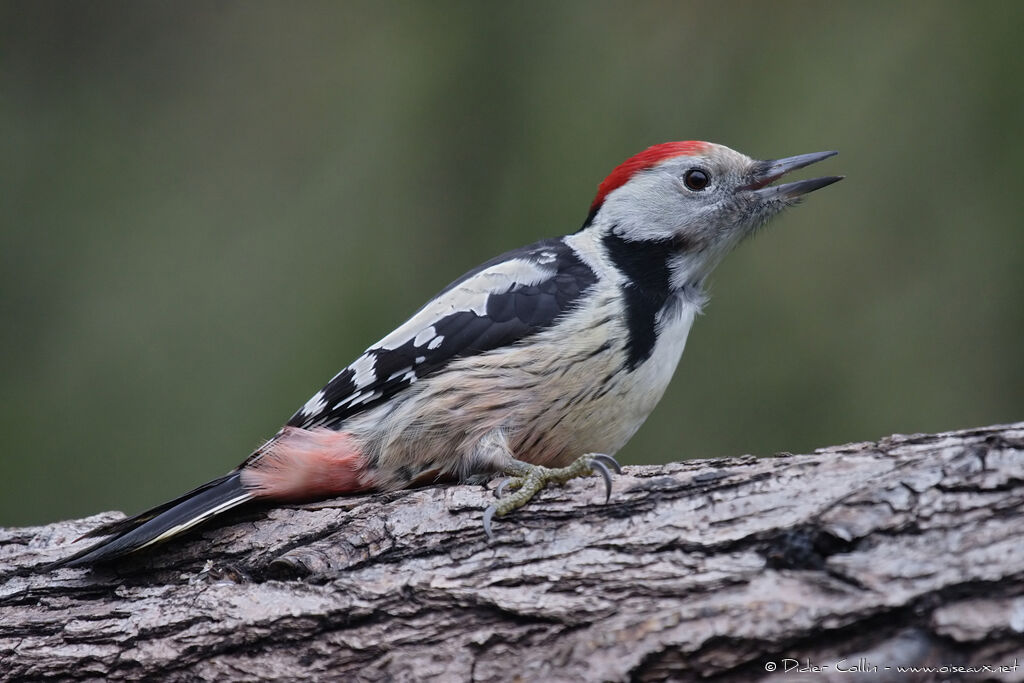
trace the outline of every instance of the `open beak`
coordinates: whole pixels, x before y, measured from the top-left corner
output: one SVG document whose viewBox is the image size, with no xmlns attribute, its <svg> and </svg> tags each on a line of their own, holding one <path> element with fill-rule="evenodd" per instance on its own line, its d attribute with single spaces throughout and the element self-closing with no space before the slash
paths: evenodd
<svg viewBox="0 0 1024 683">
<path fill-rule="evenodd" d="M 838 154 L 835 150 L 815 153 L 805 154 L 781 159 L 762 161 L 755 164 L 751 176 L 751 182 L 738 189 L 750 191 L 760 199 L 780 198 L 785 199 L 798 197 L 841 180 L 844 176 L 828 176 L 771 186 L 770 184 L 787 173 L 807 166 Z"/>
</svg>

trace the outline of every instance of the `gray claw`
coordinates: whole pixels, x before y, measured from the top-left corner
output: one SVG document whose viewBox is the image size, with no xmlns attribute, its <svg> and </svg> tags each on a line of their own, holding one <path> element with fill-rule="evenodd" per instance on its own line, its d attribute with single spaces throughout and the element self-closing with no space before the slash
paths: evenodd
<svg viewBox="0 0 1024 683">
<path fill-rule="evenodd" d="M 511 478 L 506 478 L 497 486 L 494 492 L 495 498 L 501 498 L 504 491 L 511 482 Z"/>
<path fill-rule="evenodd" d="M 615 458 L 606 454 L 592 454 L 591 457 L 595 460 L 600 461 L 612 467 L 618 474 L 622 474 L 622 468 Z"/>
<path fill-rule="evenodd" d="M 491 505 L 483 512 L 483 523 L 484 529 L 489 541 L 493 541 L 494 537 L 491 528 L 491 521 L 496 511 L 496 505 Z"/>
<path fill-rule="evenodd" d="M 612 490 L 612 484 L 610 472 L 606 465 L 601 460 L 595 460 L 591 462 L 591 467 L 601 474 L 606 485 L 606 505 L 609 501 Z"/>
</svg>

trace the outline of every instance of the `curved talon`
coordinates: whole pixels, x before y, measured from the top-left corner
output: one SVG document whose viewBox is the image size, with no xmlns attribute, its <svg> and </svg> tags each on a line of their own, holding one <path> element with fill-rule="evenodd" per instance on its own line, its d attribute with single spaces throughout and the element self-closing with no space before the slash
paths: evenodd
<svg viewBox="0 0 1024 683">
<path fill-rule="evenodd" d="M 606 497 L 605 504 L 609 502 L 612 489 L 612 484 L 610 472 L 607 466 L 600 460 L 593 460 L 590 464 L 591 468 L 598 472 L 603 478 L 606 485 Z"/>
<path fill-rule="evenodd" d="M 563 484 L 572 479 L 586 476 L 595 473 L 600 475 L 605 485 L 605 504 L 610 501 L 612 490 L 612 468 L 617 473 L 623 472 L 620 464 L 610 455 L 594 453 L 581 456 L 565 467 L 553 468 L 530 464 L 512 459 L 503 468 L 504 473 L 510 476 L 499 483 L 493 492 L 498 502 L 487 507 L 483 514 L 483 526 L 489 541 L 494 541 L 492 523 L 495 516 L 502 516 L 521 507 L 530 501 L 534 495 L 550 484 Z M 505 496 L 510 489 L 516 492 Z"/>
<path fill-rule="evenodd" d="M 511 478 L 507 478 L 500 482 L 494 491 L 494 496 L 500 499 L 504 491 L 508 486 L 511 482 Z"/>
<path fill-rule="evenodd" d="M 491 505 L 483 512 L 483 523 L 484 529 L 489 541 L 493 541 L 494 537 L 491 528 L 491 521 L 496 511 L 496 505 Z"/>
<path fill-rule="evenodd" d="M 617 474 L 622 474 L 622 468 L 615 458 L 606 454 L 595 453 L 590 457 L 605 464 L 611 466 L 611 468 L 615 470 Z"/>
</svg>

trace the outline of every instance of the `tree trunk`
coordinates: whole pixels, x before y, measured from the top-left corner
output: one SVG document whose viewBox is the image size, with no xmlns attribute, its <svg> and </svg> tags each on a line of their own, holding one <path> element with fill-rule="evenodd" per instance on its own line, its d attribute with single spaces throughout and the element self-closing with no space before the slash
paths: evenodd
<svg viewBox="0 0 1024 683">
<path fill-rule="evenodd" d="M 106 570 L 38 570 L 66 553 L 71 540 L 117 512 L 35 528 L 0 529 L 0 675 L 10 678 L 205 680 L 273 679 L 541 681 L 652 680 L 784 681 L 1024 680 L 1024 423 L 933 435 L 900 436 L 822 449 L 813 454 L 734 458 L 626 468 L 606 506 L 598 479 L 586 479 L 544 491 L 528 506 L 494 523 L 495 541 L 487 543 L 480 520 L 492 492 L 480 486 L 444 486 L 242 512 L 222 524 Z M 908 675 L 897 666 L 947 667 L 944 671 Z"/>
</svg>

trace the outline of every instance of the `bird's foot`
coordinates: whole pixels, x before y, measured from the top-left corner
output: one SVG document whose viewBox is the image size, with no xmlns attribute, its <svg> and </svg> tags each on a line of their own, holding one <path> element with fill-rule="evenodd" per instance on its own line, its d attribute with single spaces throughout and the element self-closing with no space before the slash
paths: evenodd
<svg viewBox="0 0 1024 683">
<path fill-rule="evenodd" d="M 610 498 L 612 483 L 609 467 L 621 474 L 621 466 L 613 457 L 603 454 L 588 454 L 580 457 L 568 466 L 560 468 L 549 468 L 514 460 L 504 470 L 510 477 L 502 481 L 494 491 L 499 500 L 485 510 L 483 517 L 484 528 L 489 540 L 493 540 L 491 522 L 494 516 L 501 517 L 529 502 L 537 492 L 550 484 L 563 484 L 572 479 L 591 475 L 596 472 L 603 478 L 606 488 L 606 503 Z M 505 489 L 512 489 L 512 493 L 503 497 Z"/>
</svg>

